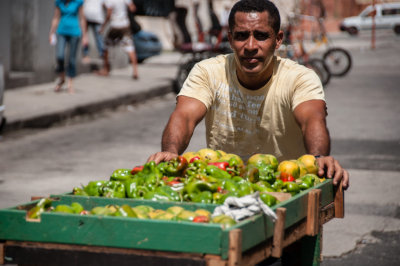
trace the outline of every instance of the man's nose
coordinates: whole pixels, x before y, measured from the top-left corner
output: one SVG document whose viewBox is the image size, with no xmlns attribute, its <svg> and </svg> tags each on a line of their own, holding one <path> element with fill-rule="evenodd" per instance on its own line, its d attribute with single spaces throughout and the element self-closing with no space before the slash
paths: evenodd
<svg viewBox="0 0 400 266">
<path fill-rule="evenodd" d="M 257 49 L 257 41 L 251 33 L 249 37 L 247 40 L 245 47 L 245 49 L 249 51 L 253 51 Z"/>
</svg>

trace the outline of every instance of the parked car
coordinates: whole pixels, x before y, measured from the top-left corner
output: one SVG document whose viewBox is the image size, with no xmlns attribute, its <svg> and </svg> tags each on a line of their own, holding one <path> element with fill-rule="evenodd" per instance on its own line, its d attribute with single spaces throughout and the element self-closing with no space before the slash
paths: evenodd
<svg viewBox="0 0 400 266">
<path fill-rule="evenodd" d="M 138 62 L 141 63 L 146 59 L 153 56 L 160 54 L 162 50 L 162 45 L 159 39 L 154 33 L 142 30 L 139 31 L 133 35 Z"/>
<path fill-rule="evenodd" d="M 392 29 L 396 34 L 400 34 L 400 2 L 396 3 L 392 3 L 376 4 L 374 9 L 372 5 L 366 7 L 358 16 L 350 17 L 346 18 L 341 22 L 340 27 L 340 31 L 347 31 L 351 35 L 357 35 L 360 30 L 367 30 L 372 28 L 372 18 L 375 13 L 375 25 L 376 29 Z"/>
</svg>

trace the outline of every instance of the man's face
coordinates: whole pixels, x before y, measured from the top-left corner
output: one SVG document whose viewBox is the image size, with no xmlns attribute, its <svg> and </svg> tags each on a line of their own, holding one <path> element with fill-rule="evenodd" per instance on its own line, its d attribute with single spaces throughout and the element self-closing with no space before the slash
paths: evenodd
<svg viewBox="0 0 400 266">
<path fill-rule="evenodd" d="M 229 35 L 229 40 L 232 48 L 235 53 L 235 57 L 238 67 L 237 72 L 239 79 L 254 78 L 258 76 L 264 76 L 272 71 L 272 66 L 268 68 L 272 60 L 275 50 L 280 46 L 283 36 L 282 32 L 277 33 L 276 35 L 269 23 L 269 16 L 268 12 L 250 12 L 252 13 L 237 12 L 235 15 L 235 25 L 232 31 Z"/>
</svg>

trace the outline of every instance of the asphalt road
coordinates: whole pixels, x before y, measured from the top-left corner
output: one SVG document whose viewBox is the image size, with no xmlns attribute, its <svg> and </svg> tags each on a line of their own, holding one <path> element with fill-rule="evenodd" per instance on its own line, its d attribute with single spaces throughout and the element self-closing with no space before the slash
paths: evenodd
<svg viewBox="0 0 400 266">
<path fill-rule="evenodd" d="M 345 220 L 334 219 L 324 226 L 323 265 L 397 265 L 400 260 L 399 248 L 400 220 L 400 108 L 398 102 L 400 98 L 400 75 L 399 37 L 388 34 L 378 36 L 377 49 L 373 51 L 357 44 L 368 37 L 338 39 L 338 44 L 345 45 L 352 53 L 354 65 L 349 74 L 342 78 L 333 78 L 326 89 L 326 97 L 328 105 L 328 125 L 332 139 L 332 153 L 351 173 L 351 187 L 346 193 L 346 205 Z M 95 179 L 105 179 L 117 168 L 129 168 L 144 162 L 149 155 L 159 150 L 162 130 L 174 106 L 174 95 L 170 95 L 133 106 L 124 106 L 113 112 L 105 112 L 76 118 L 46 130 L 30 130 L 4 136 L 0 143 L 0 208 L 8 207 L 29 201 L 31 196 L 42 196 L 70 191 L 74 187 Z M 202 123 L 196 131 L 188 150 L 197 150 L 205 146 L 204 127 Z"/>
</svg>

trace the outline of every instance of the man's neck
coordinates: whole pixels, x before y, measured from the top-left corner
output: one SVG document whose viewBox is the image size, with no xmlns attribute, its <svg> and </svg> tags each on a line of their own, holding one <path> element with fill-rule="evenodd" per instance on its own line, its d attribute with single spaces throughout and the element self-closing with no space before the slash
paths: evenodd
<svg viewBox="0 0 400 266">
<path fill-rule="evenodd" d="M 260 89 L 266 85 L 270 80 L 273 74 L 274 65 L 274 60 L 271 61 L 267 69 L 263 72 L 256 75 L 247 75 L 243 73 L 238 73 L 238 71 L 236 72 L 239 83 L 244 87 L 249 90 L 256 90 Z"/>
</svg>

